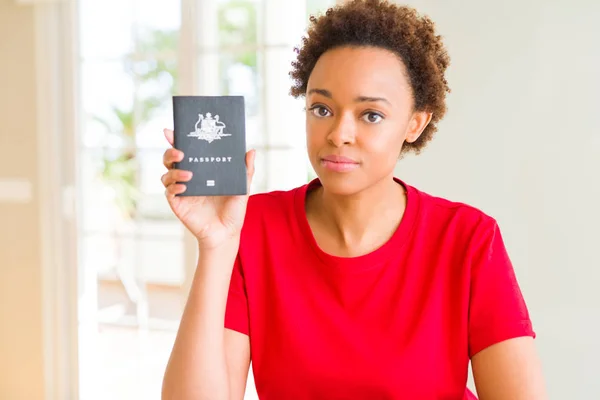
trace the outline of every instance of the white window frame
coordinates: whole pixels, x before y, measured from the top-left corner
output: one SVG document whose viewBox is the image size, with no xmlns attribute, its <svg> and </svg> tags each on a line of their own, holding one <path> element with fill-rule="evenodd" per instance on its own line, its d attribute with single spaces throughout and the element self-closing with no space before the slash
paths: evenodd
<svg viewBox="0 0 600 400">
<path fill-rule="evenodd" d="M 38 175 L 38 189 L 41 254 L 44 380 L 45 400 L 79 399 L 78 373 L 79 369 L 78 356 L 78 256 L 76 247 L 77 231 L 75 185 L 78 178 L 76 166 L 78 100 L 77 93 L 79 71 L 77 59 L 77 13 L 75 0 L 21 0 L 17 2 L 34 8 L 35 22 L 36 97 Z"/>
</svg>

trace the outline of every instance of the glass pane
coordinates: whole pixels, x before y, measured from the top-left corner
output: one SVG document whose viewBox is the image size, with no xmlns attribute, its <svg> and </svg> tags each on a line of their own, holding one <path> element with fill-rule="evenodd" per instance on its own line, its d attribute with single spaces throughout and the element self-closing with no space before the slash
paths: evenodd
<svg viewBox="0 0 600 400">
<path fill-rule="evenodd" d="M 139 65 L 149 72 L 145 75 L 140 75 L 137 93 L 137 108 L 138 120 L 136 126 L 136 147 L 144 149 L 152 149 L 164 151 L 169 145 L 164 136 L 163 128 L 173 128 L 172 101 L 172 96 L 178 83 L 177 67 L 175 59 L 160 63 L 154 61 L 140 61 Z M 162 159 L 158 163 L 162 165 Z"/>
<path fill-rule="evenodd" d="M 137 143 L 144 147 L 149 143 L 139 143 L 138 131 L 154 123 L 161 123 L 160 128 L 149 137 L 154 146 L 163 144 L 162 128 L 172 126 L 171 97 L 178 85 L 177 62 L 175 56 L 162 56 L 176 51 L 178 32 L 163 32 L 150 33 L 142 45 L 147 52 L 161 53 L 155 57 L 142 57 L 127 54 L 119 60 L 108 62 L 83 62 L 82 67 L 82 91 L 84 119 L 84 133 L 82 141 L 85 147 L 123 147 Z"/>
<path fill-rule="evenodd" d="M 139 217 L 146 221 L 163 221 L 165 220 L 174 221 L 176 218 L 169 206 L 164 194 L 164 187 L 159 178 L 167 171 L 163 165 L 162 160 L 163 150 L 152 150 L 140 149 L 137 155 L 137 159 L 139 167 L 138 182 L 138 186 L 140 193 L 140 197 L 137 206 Z M 176 225 L 183 229 L 181 224 L 177 222 Z"/>
<path fill-rule="evenodd" d="M 162 153 L 170 146 L 165 137 L 163 131 L 164 128 L 173 129 L 172 100 L 169 98 L 152 106 L 152 109 L 148 116 L 136 126 L 136 145 L 138 149 L 146 150 L 146 149 L 160 152 L 159 164 L 162 166 Z"/>
<path fill-rule="evenodd" d="M 115 230 L 123 230 L 129 220 L 134 218 L 137 195 L 137 189 L 133 183 L 137 176 L 135 161 L 128 157 L 126 152 L 121 149 L 108 148 L 83 150 L 80 154 L 81 177 L 80 192 L 82 201 L 81 213 L 80 217 L 84 232 L 111 232 Z"/>
<path fill-rule="evenodd" d="M 135 5 L 135 20 L 138 31 L 179 31 L 181 23 L 181 5 L 179 1 L 165 0 L 133 0 Z"/>
<path fill-rule="evenodd" d="M 246 105 L 247 111 L 250 116 L 258 114 L 259 108 L 259 84 L 260 86 L 258 70 L 259 55 L 255 52 L 245 52 L 241 53 L 236 53 L 224 54 L 220 56 L 219 70 L 220 76 L 221 93 L 224 95 L 241 95 L 245 96 Z"/>
<path fill-rule="evenodd" d="M 247 145 L 249 148 L 263 145 L 263 135 L 260 134 L 261 125 L 260 110 L 260 87 L 261 89 L 260 75 L 258 71 L 259 55 L 255 52 L 245 52 L 247 53 L 227 54 L 220 56 L 220 68 L 219 68 L 221 88 L 220 93 L 224 95 L 239 95 L 244 96 L 245 100 L 246 114 L 246 125 Z"/>
<path fill-rule="evenodd" d="M 113 268 L 118 264 L 117 249 L 117 242 L 112 235 L 105 233 L 96 233 L 94 234 L 86 235 L 80 238 L 81 243 L 82 257 L 84 261 L 84 268 L 90 270 L 94 271 L 100 275 L 107 275 L 114 271 Z"/>
<path fill-rule="evenodd" d="M 176 221 L 154 220 L 126 226 L 107 233 L 94 233 L 83 236 L 83 252 L 87 268 L 91 268 L 97 272 L 100 280 L 117 281 L 125 290 L 129 300 L 124 303 L 137 302 L 141 291 L 146 291 L 145 285 L 155 285 L 179 287 L 183 282 L 184 276 L 182 252 L 183 240 L 183 233 Z M 99 306 L 107 307 L 100 291 Z M 170 315 L 167 319 L 173 319 L 177 317 L 178 313 Z M 116 320 L 100 322 L 116 323 Z M 149 309 L 151 318 L 154 310 Z"/>
<path fill-rule="evenodd" d="M 219 1 L 218 8 L 218 19 L 219 41 L 220 47 L 226 51 L 230 51 L 248 46 L 256 45 L 258 39 L 257 26 L 258 8 L 261 6 L 260 1 L 252 0 L 228 0 L 224 1 Z"/>
<path fill-rule="evenodd" d="M 251 187 L 251 193 L 259 193 L 267 191 L 267 165 L 268 167 L 267 158 L 267 151 L 265 150 L 258 149 L 256 153 L 255 162 L 255 171 Z"/>
<path fill-rule="evenodd" d="M 149 285 L 158 285 L 162 287 L 168 287 L 177 288 L 184 283 L 183 234 L 180 223 L 176 221 L 160 220 L 150 220 L 139 226 L 138 250 L 139 254 L 138 261 L 141 272 L 141 278 Z M 173 320 L 179 316 L 180 309 L 171 309 L 172 313 L 166 315 L 164 310 L 155 310 L 150 307 L 150 318 L 159 317 L 154 315 L 155 311 L 163 315 L 164 319 Z M 175 297 L 179 298 L 180 291 L 174 291 Z M 159 302 L 152 302 L 151 306 L 160 306 Z M 180 302 L 178 306 L 184 304 Z"/>
<path fill-rule="evenodd" d="M 170 101 L 178 85 L 177 49 L 179 44 L 180 34 L 178 30 L 142 30 L 138 36 L 136 44 L 136 53 L 129 54 L 123 60 L 129 75 L 133 78 L 137 85 L 136 90 L 137 94 L 136 99 L 139 103 L 149 109 L 138 109 L 138 118 L 145 120 L 152 116 L 152 110 Z"/>
<path fill-rule="evenodd" d="M 91 0 L 82 0 L 78 2 L 79 8 L 79 20 L 81 55 L 84 59 L 115 59 L 121 57 L 132 50 L 134 45 L 133 37 L 134 7 L 134 0 L 105 0 L 101 1 Z"/>
<path fill-rule="evenodd" d="M 132 56 L 125 60 L 127 72 L 137 85 L 136 90 L 138 95 L 135 99 L 139 102 L 148 101 L 154 101 L 148 105 L 157 107 L 166 102 L 171 100 L 170 96 L 174 93 L 178 83 L 177 59 L 173 53 L 176 53 L 178 37 L 176 34 L 168 32 L 152 32 L 143 44 L 143 48 L 149 53 L 153 52 L 157 53 L 156 55 Z M 142 113 L 138 118 L 146 118 L 152 114 Z"/>
<path fill-rule="evenodd" d="M 105 147 L 122 147 L 126 145 L 126 138 L 131 132 L 133 120 L 133 101 L 134 81 L 132 76 L 126 72 L 122 61 L 98 62 L 88 61 L 81 64 L 82 81 L 81 86 L 82 108 L 84 119 L 84 134 L 82 138 L 83 146 Z"/>
</svg>

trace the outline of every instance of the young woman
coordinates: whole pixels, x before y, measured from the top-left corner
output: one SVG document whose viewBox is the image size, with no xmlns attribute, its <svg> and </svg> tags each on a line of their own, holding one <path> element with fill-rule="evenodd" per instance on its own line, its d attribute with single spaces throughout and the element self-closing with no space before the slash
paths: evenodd
<svg viewBox="0 0 600 400">
<path fill-rule="evenodd" d="M 168 171 L 162 178 L 172 210 L 198 240 L 199 258 L 189 297 L 164 378 L 163 399 L 242 399 L 251 360 L 259 399 L 472 399 L 466 385 L 470 360 L 479 399 L 533 400 L 545 398 L 545 389 L 533 341 L 534 331 L 496 221 L 473 207 L 427 194 L 393 176 L 398 157 L 404 152 L 421 150 L 433 135 L 445 111 L 445 95 L 449 90 L 444 74 L 450 61 L 431 21 L 410 9 L 378 0 L 354 1 L 330 9 L 324 16 L 314 18 L 290 74 L 296 80 L 291 93 L 306 98 L 306 138 L 309 158 L 319 178 L 297 189 L 247 196 L 194 198 L 174 196 L 183 192 L 190 173 L 173 169 L 173 163 L 182 160 L 182 152 L 169 148 L 163 158 Z M 254 151 L 247 152 L 248 182 L 254 173 Z M 164 131 L 172 145 L 173 131 Z"/>
</svg>

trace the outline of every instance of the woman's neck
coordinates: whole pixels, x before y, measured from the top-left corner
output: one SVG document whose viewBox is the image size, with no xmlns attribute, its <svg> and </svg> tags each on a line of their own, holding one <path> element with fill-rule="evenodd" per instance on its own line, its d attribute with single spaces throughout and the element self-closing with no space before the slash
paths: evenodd
<svg viewBox="0 0 600 400">
<path fill-rule="evenodd" d="M 403 186 L 391 179 L 385 179 L 358 193 L 351 195 L 338 195 L 329 192 L 322 186 L 315 190 L 307 201 L 307 216 L 316 239 L 320 246 L 327 252 L 348 256 L 358 256 L 374 250 L 384 244 L 395 232 L 402 218 L 406 205 L 406 196 Z"/>
</svg>

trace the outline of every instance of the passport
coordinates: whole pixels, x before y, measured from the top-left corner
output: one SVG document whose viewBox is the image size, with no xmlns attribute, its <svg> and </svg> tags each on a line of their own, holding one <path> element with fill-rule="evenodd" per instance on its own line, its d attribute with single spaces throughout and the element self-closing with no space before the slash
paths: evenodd
<svg viewBox="0 0 600 400">
<path fill-rule="evenodd" d="M 245 195 L 248 191 L 245 159 L 246 149 L 245 104 L 243 96 L 173 96 L 174 147 L 184 153 L 183 161 L 175 164 L 175 168 L 193 172 L 193 179 L 185 183 L 188 189 L 179 196 L 210 196 Z"/>
</svg>

